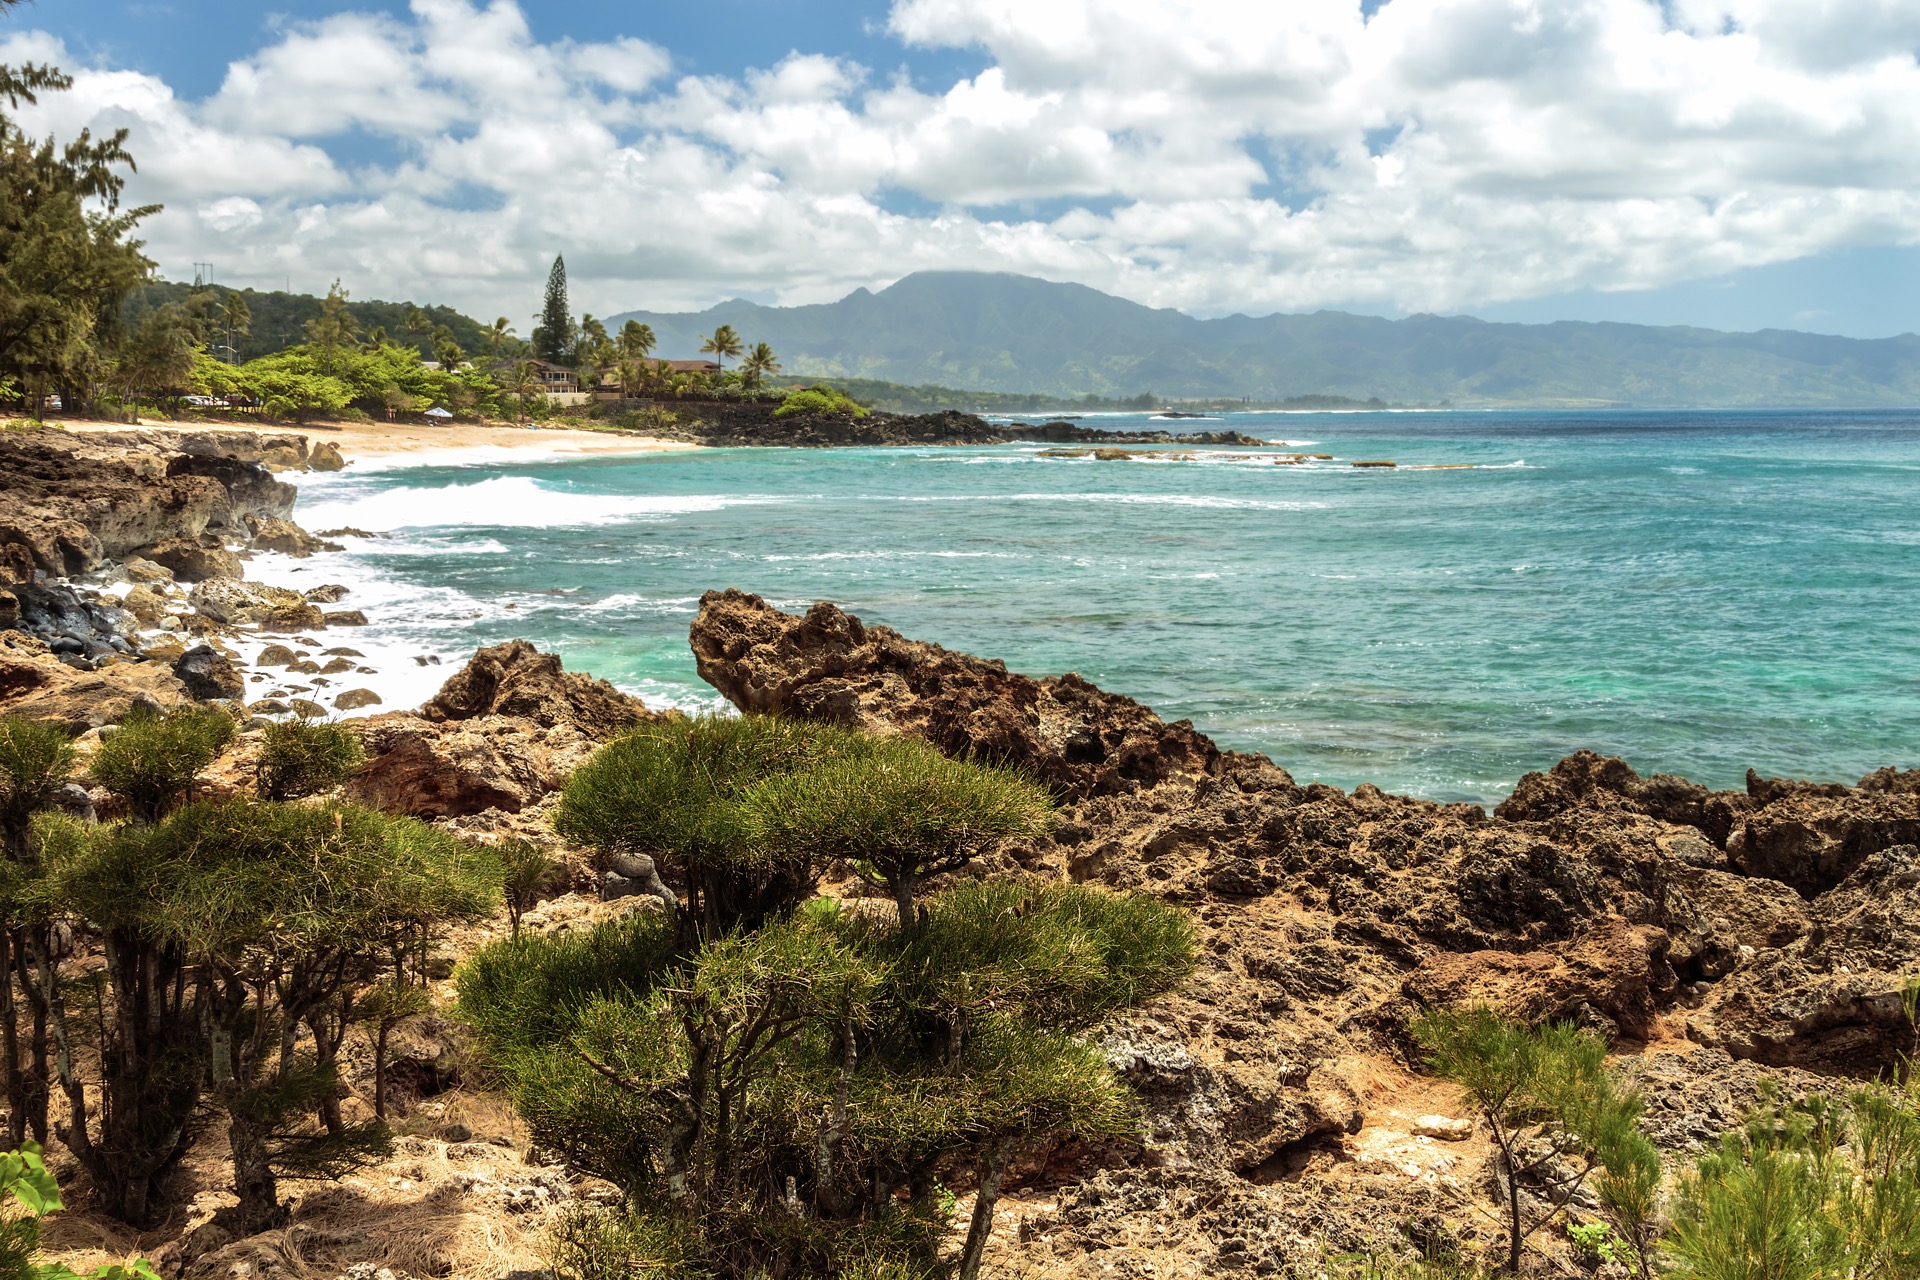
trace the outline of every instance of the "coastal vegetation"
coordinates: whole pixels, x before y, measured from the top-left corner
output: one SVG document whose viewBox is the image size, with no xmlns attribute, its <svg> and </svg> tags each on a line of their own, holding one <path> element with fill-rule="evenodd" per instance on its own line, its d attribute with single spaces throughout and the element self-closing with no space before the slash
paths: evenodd
<svg viewBox="0 0 1920 1280">
<path fill-rule="evenodd" d="M 1082 1033 L 1176 984 L 1193 966 L 1193 930 L 1184 913 L 1149 898 L 1017 879 L 967 882 L 917 897 L 919 878 L 955 868 L 992 841 L 1035 831 L 1049 808 L 1045 792 L 1015 772 L 948 759 L 922 743 L 752 715 L 645 726 L 607 746 L 568 783 L 555 825 L 623 874 L 663 875 L 686 890 L 582 936 L 515 938 L 481 951 L 461 971 L 460 1004 L 536 1134 L 627 1193 L 624 1212 L 583 1211 L 560 1236 L 565 1275 L 923 1275 L 937 1273 L 956 1180 L 977 1195 L 954 1273 L 966 1280 L 978 1275 L 1000 1187 L 1014 1161 L 1064 1135 L 1123 1136 L 1134 1125 L 1126 1092 Z M 897 909 L 885 917 L 813 892 L 816 879 L 839 860 L 886 888 Z"/>
</svg>

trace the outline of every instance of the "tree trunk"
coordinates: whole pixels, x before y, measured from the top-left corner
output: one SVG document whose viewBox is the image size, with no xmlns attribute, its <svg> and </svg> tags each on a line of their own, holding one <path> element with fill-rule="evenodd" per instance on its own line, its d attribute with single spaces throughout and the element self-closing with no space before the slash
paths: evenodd
<svg viewBox="0 0 1920 1280">
<path fill-rule="evenodd" d="M 999 1197 L 1001 1184 L 1012 1158 L 1014 1147 L 1011 1140 L 1003 1140 L 992 1148 L 981 1167 L 979 1185 L 956 1280 L 977 1280 L 986 1245 L 994 1224 L 994 1212 Z"/>
<path fill-rule="evenodd" d="M 17 1149 L 24 1144 L 27 1128 L 25 1079 L 20 1068 L 16 1001 L 14 997 L 13 958 L 17 944 L 16 931 L 10 931 L 0 943 L 7 948 L 7 962 L 4 981 L 0 981 L 0 1054 L 5 1058 L 5 1084 L 9 1115 L 8 1122 L 9 1149 Z"/>
<path fill-rule="evenodd" d="M 891 878 L 890 883 L 896 904 L 899 930 L 903 935 L 912 929 L 914 923 L 913 900 L 915 885 L 914 877 L 906 873 L 899 873 Z"/>
<path fill-rule="evenodd" d="M 1497 1127 L 1494 1132 L 1501 1156 L 1501 1165 L 1507 1185 L 1510 1236 L 1508 1261 L 1505 1270 L 1516 1275 L 1519 1273 L 1523 1238 L 1519 1192 L 1512 1153 L 1507 1139 Z"/>
<path fill-rule="evenodd" d="M 276 1228 L 286 1221 L 286 1209 L 278 1202 L 276 1181 L 269 1157 L 265 1127 L 239 1114 L 237 1108 L 230 1107 L 229 1141 L 234 1174 L 234 1191 L 239 1200 L 237 1214 L 243 1234 L 254 1234 Z"/>
</svg>

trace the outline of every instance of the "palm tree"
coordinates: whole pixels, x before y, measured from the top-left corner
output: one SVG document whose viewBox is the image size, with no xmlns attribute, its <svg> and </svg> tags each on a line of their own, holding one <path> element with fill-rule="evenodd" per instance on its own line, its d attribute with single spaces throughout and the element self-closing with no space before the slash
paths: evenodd
<svg viewBox="0 0 1920 1280">
<path fill-rule="evenodd" d="M 508 318 L 499 315 L 485 334 L 485 340 L 490 354 L 497 355 L 500 348 L 506 340 L 514 336 L 514 330 Z"/>
<path fill-rule="evenodd" d="M 367 333 L 362 350 L 368 354 L 375 354 L 388 342 L 388 336 L 384 326 L 377 325 Z"/>
<path fill-rule="evenodd" d="M 723 324 L 708 338 L 704 341 L 699 350 L 703 353 L 711 353 L 717 361 L 723 364 L 726 358 L 737 358 L 742 353 L 742 342 L 736 331 L 729 325 Z"/>
<path fill-rule="evenodd" d="M 527 402 L 537 386 L 533 363 L 525 358 L 513 362 L 503 373 L 501 378 L 503 389 L 519 398 L 522 423 L 526 420 Z"/>
<path fill-rule="evenodd" d="M 763 376 L 779 373 L 781 366 L 768 343 L 761 342 L 754 345 L 747 353 L 740 367 L 741 373 L 750 387 L 758 387 Z"/>
<path fill-rule="evenodd" d="M 616 367 L 616 371 L 622 397 L 626 399 L 637 399 L 642 395 L 653 375 L 647 366 L 647 362 L 636 358 L 628 358 L 620 361 Z"/>
<path fill-rule="evenodd" d="M 656 346 L 656 337 L 650 325 L 629 319 L 620 330 L 618 344 L 622 357 L 628 360 L 644 360 Z"/>
</svg>

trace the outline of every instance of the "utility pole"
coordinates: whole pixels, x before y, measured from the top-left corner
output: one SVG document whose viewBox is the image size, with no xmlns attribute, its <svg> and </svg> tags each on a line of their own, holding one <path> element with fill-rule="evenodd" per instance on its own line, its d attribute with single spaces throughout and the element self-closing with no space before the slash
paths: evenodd
<svg viewBox="0 0 1920 1280">
<path fill-rule="evenodd" d="M 194 277 L 193 288 L 198 289 L 204 288 L 212 282 L 213 274 L 213 264 L 197 262 L 194 265 Z"/>
</svg>

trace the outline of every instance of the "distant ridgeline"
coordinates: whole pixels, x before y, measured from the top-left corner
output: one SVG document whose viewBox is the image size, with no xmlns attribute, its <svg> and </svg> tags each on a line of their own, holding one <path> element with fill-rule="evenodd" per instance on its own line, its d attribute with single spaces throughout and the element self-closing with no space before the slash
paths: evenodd
<svg viewBox="0 0 1920 1280">
<path fill-rule="evenodd" d="M 234 336 L 235 359 L 240 362 L 271 354 L 306 340 L 306 323 L 321 317 L 322 298 L 309 294 L 280 291 L 265 292 L 215 285 L 207 286 L 222 295 L 238 292 L 251 312 L 250 332 Z M 389 340 L 401 346 L 414 346 L 428 360 L 434 359 L 430 338 L 430 326 L 446 325 L 458 345 L 469 354 L 485 351 L 487 326 L 447 306 L 429 305 L 422 308 L 430 323 L 428 332 L 408 332 L 405 320 L 414 303 L 353 300 L 347 304 L 363 336 L 377 327 L 384 329 Z M 161 281 L 137 289 L 128 297 L 127 316 L 130 328 L 143 312 L 166 304 L 183 302 L 196 291 L 190 284 Z"/>
<path fill-rule="evenodd" d="M 880 380 L 915 394 L 956 386 L 1040 398 L 1036 411 L 1093 396 L 1132 397 L 1147 389 L 1166 400 L 1203 398 L 1276 404 L 1298 397 L 1340 398 L 1300 407 L 1341 407 L 1376 397 L 1402 404 L 1514 407 L 1706 406 L 1897 407 L 1920 405 L 1920 336 L 1862 340 L 1777 330 L 1748 333 L 1607 323 L 1496 324 L 1465 317 L 1414 316 L 1397 321 L 1335 312 L 1201 320 L 1170 309 L 1150 308 L 1087 288 L 1006 274 L 931 272 L 911 275 L 877 293 L 862 289 L 829 304 L 774 308 L 736 299 L 695 314 L 629 312 L 610 319 L 610 330 L 631 317 L 652 325 L 664 355 L 691 354 L 718 324 L 730 324 L 749 341 L 768 341 L 789 373 L 850 386 Z"/>
<path fill-rule="evenodd" d="M 1077 396 L 970 390 L 934 385 L 909 386 L 866 378 L 833 378 L 831 384 L 859 402 L 882 411 L 905 414 L 925 414 L 953 408 L 982 413 L 1029 414 L 1060 412 L 1149 412 L 1168 404 L 1168 398 L 1150 391 L 1129 397 Z M 1375 397 L 1365 400 L 1339 396 L 1303 395 L 1276 401 L 1251 401 L 1243 399 L 1180 398 L 1172 407 L 1190 411 L 1224 411 L 1258 409 L 1334 410 L 1343 409 L 1384 409 L 1397 407 Z M 803 386 L 823 379 L 785 374 L 767 380 L 775 386 Z"/>
</svg>

